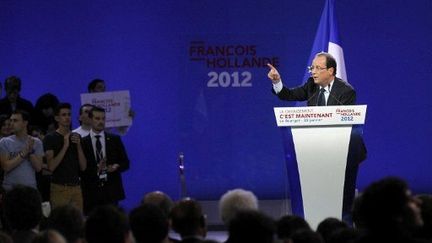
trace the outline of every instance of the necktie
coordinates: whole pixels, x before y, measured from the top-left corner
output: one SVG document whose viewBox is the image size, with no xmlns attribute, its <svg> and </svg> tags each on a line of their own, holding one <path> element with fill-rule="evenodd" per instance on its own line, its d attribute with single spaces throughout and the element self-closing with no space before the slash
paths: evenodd
<svg viewBox="0 0 432 243">
<path fill-rule="evenodd" d="M 317 104 L 317 106 L 326 106 L 325 97 L 324 93 L 325 91 L 324 87 L 323 89 L 322 87 L 319 92 Z"/>
<path fill-rule="evenodd" d="M 98 163 L 102 160 L 103 156 L 102 151 L 102 145 L 100 139 L 101 136 L 99 135 L 95 135 L 96 141 L 96 162 Z"/>
</svg>

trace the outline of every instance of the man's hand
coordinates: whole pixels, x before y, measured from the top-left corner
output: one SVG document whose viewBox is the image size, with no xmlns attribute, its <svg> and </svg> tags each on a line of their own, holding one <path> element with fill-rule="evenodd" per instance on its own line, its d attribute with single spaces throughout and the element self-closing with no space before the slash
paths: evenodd
<svg viewBox="0 0 432 243">
<path fill-rule="evenodd" d="M 108 165 L 107 170 L 109 173 L 116 171 L 119 167 L 119 164 L 111 164 L 113 165 Z"/>
<path fill-rule="evenodd" d="M 63 147 L 66 148 L 68 148 L 70 143 L 69 139 L 71 134 L 72 133 L 69 133 L 65 135 L 64 138 L 64 143 Z"/>
<path fill-rule="evenodd" d="M 271 80 L 273 84 L 279 83 L 281 81 L 281 77 L 279 73 L 275 67 L 269 63 L 267 65 L 270 69 L 269 73 L 268 74 L 269 79 Z"/>
<path fill-rule="evenodd" d="M 79 147 L 81 146 L 80 139 L 81 141 L 81 138 L 79 134 L 74 132 L 75 133 L 71 133 L 70 135 L 71 139 L 71 142 L 75 144 Z"/>
</svg>

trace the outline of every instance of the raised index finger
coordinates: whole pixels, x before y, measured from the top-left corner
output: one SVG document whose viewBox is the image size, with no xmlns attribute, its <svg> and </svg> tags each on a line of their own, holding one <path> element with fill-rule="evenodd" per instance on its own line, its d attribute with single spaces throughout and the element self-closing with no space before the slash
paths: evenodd
<svg viewBox="0 0 432 243">
<path fill-rule="evenodd" d="M 276 69 L 272 64 L 268 63 L 267 62 L 267 66 L 271 69 Z"/>
</svg>

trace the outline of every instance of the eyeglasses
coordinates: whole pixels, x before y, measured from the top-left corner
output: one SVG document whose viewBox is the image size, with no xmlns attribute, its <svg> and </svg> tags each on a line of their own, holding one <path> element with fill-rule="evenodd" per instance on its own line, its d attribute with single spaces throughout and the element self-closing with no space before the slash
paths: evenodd
<svg viewBox="0 0 432 243">
<path fill-rule="evenodd" d="M 312 73 L 314 69 L 318 71 L 319 72 L 323 70 L 328 69 L 327 67 L 312 66 L 308 66 L 307 68 L 309 73 Z"/>
</svg>

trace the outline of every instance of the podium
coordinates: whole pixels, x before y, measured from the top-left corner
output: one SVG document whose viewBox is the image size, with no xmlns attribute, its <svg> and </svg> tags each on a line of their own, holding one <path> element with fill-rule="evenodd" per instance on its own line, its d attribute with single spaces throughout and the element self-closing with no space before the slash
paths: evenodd
<svg viewBox="0 0 432 243">
<path fill-rule="evenodd" d="M 293 214 L 304 217 L 314 229 L 324 219 L 330 217 L 342 219 L 345 179 L 345 174 L 350 163 L 357 163 L 357 161 L 351 161 L 358 157 L 358 146 L 364 147 L 363 143 L 359 145 L 356 141 L 362 141 L 360 136 L 352 126 L 364 124 L 367 105 L 356 105 L 354 106 L 319 106 L 297 107 L 275 107 L 274 111 L 277 124 L 281 128 L 284 138 L 285 159 L 286 159 L 291 198 L 291 205 Z"/>
</svg>

